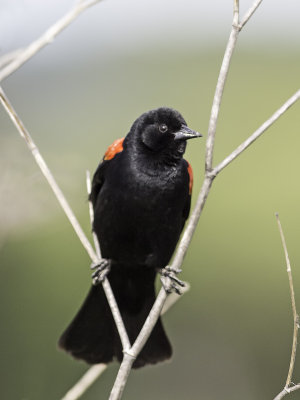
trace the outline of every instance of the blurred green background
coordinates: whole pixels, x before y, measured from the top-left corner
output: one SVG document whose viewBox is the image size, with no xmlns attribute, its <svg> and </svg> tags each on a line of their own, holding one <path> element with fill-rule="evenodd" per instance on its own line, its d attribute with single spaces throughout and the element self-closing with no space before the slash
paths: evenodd
<svg viewBox="0 0 300 400">
<path fill-rule="evenodd" d="M 300 297 L 299 207 L 300 195 L 299 173 L 300 123 L 299 104 L 296 104 L 249 149 L 221 173 L 215 181 L 184 263 L 181 278 L 191 283 L 191 289 L 163 319 L 174 349 L 172 362 L 132 372 L 123 399 L 258 400 L 272 399 L 283 388 L 288 370 L 293 328 L 288 282 L 283 252 L 274 214 L 279 212 L 286 237 L 292 265 L 297 301 Z M 42 68 L 32 60 L 2 85 L 36 142 L 75 211 L 85 231 L 90 234 L 84 170 L 94 171 L 108 145 L 115 139 L 126 134 L 135 118 L 145 111 L 163 105 L 172 106 L 181 112 L 191 128 L 206 133 L 217 76 L 224 48 L 220 43 L 210 47 L 186 46 L 184 42 L 158 47 L 151 45 L 117 53 L 101 54 L 101 45 L 86 58 L 68 63 L 68 53 L 57 59 L 55 43 L 44 51 L 50 61 Z M 0 165 L 0 373 L 1 399 L 59 399 L 88 368 L 85 364 L 74 360 L 57 349 L 58 337 L 80 306 L 90 286 L 89 258 L 80 244 L 25 145 L 1 108 Z M 220 161 L 267 119 L 299 86 L 300 55 L 296 45 L 267 48 L 244 45 L 241 38 L 234 57 L 224 96 L 216 138 L 215 163 Z M 204 141 L 189 142 L 186 155 L 194 170 L 194 202 L 201 185 L 204 166 Z M 118 367 L 113 364 L 82 398 L 87 400 L 108 398 Z M 300 353 L 295 368 L 294 381 L 300 381 Z M 286 397 L 292 400 L 299 398 L 299 391 Z"/>
</svg>

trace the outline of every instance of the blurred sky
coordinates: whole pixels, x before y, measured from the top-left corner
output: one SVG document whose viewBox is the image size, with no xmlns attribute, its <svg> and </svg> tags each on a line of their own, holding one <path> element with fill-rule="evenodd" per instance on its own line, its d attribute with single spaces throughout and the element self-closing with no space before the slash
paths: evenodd
<svg viewBox="0 0 300 400">
<path fill-rule="evenodd" d="M 214 43 L 224 44 L 224 33 L 228 32 L 232 13 L 232 0 L 214 0 L 208 1 L 188 0 L 104 0 L 86 12 L 58 39 L 66 43 L 77 40 L 78 46 L 72 46 L 72 54 L 79 54 L 79 49 L 82 56 L 97 43 L 120 51 L 142 46 L 150 42 L 157 46 L 169 46 L 173 43 L 178 45 L 178 41 L 184 41 L 185 46 L 194 45 L 196 41 L 199 46 L 210 46 Z M 75 0 L 0 0 L 0 54 L 25 45 L 40 35 L 48 27 L 73 6 Z M 300 33 L 299 17 L 300 13 L 300 2 L 296 0 L 275 1 L 269 0 L 264 0 L 260 6 L 255 17 L 255 24 L 252 19 L 243 34 L 244 40 L 250 42 L 254 36 L 260 36 L 259 44 L 275 47 L 284 42 L 286 47 L 299 41 Z M 241 0 L 240 4 L 242 16 L 252 2 L 252 0 Z M 64 51 L 60 46 L 57 51 Z"/>
</svg>

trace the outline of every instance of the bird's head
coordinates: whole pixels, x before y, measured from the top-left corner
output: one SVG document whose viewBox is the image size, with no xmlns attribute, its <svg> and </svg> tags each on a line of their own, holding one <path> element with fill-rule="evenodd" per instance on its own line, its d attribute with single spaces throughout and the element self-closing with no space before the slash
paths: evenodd
<svg viewBox="0 0 300 400">
<path fill-rule="evenodd" d="M 141 115 L 134 123 L 129 133 L 130 141 L 138 147 L 139 151 L 145 152 L 149 152 L 163 157 L 176 159 L 181 158 L 184 153 L 186 146 L 186 140 L 202 136 L 201 134 L 188 128 L 184 119 L 180 113 L 172 108 L 162 107 L 157 109 L 149 111 Z"/>
</svg>

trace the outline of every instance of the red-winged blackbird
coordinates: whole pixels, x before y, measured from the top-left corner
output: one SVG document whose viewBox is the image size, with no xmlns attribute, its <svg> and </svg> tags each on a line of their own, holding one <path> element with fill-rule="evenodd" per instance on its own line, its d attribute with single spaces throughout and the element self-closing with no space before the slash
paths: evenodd
<svg viewBox="0 0 300 400">
<path fill-rule="evenodd" d="M 155 300 L 154 280 L 157 272 L 168 264 L 190 211 L 191 194 L 193 181 L 192 170 L 188 162 L 183 159 L 187 139 L 202 136 L 188 128 L 185 121 L 179 112 L 169 108 L 159 108 L 143 114 L 135 121 L 125 139 L 116 140 L 106 151 L 104 158 L 94 174 L 90 198 L 94 208 L 95 217 L 93 227 L 99 240 L 103 258 L 109 260 L 105 265 L 110 265 L 109 280 L 121 313 L 131 344 L 135 340 Z M 102 285 L 93 285 L 79 312 L 60 338 L 59 345 L 76 358 L 84 360 L 89 363 L 109 363 L 116 357 L 120 362 L 123 356 L 121 344 L 115 324 L 103 290 Z M 133 364 L 135 368 L 165 360 L 171 357 L 172 349 L 159 318 L 143 350 Z M 101 280 L 105 272 L 102 265 L 94 274 L 94 284 Z"/>
</svg>

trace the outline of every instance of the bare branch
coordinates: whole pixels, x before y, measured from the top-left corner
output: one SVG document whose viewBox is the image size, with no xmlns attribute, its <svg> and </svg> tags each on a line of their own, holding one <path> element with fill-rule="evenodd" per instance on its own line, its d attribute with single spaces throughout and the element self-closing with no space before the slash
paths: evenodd
<svg viewBox="0 0 300 400">
<path fill-rule="evenodd" d="M 122 362 L 113 387 L 110 395 L 109 400 L 117 400 L 121 399 L 123 391 L 125 386 L 133 363 L 135 359 L 141 350 L 148 339 L 161 313 L 163 305 L 168 295 L 162 286 L 159 292 L 155 302 L 135 342 L 129 352 L 124 353 L 124 357 Z"/>
<path fill-rule="evenodd" d="M 34 158 L 49 184 L 62 208 L 69 220 L 81 242 L 93 262 L 99 262 L 98 258 L 92 246 L 87 238 L 73 212 L 61 190 L 57 184 L 51 172 L 27 130 L 0 86 L 0 100 L 3 106 L 9 115 L 15 126 L 23 138 L 26 142 Z"/>
<path fill-rule="evenodd" d="M 131 347 L 130 343 L 119 309 L 112 290 L 108 278 L 103 278 L 102 285 L 110 307 L 112 312 L 115 323 L 121 340 L 123 350 L 125 351 Z M 96 250 L 97 255 L 99 260 L 101 259 L 101 255 L 99 242 L 96 234 L 93 230 L 93 238 Z M 91 200 L 89 200 L 89 209 L 91 226 L 93 227 L 94 216 L 94 212 L 93 207 Z M 86 175 L 87 191 L 89 196 L 91 192 L 91 183 L 90 174 L 88 170 Z"/>
<path fill-rule="evenodd" d="M 259 0 L 255 1 L 251 7 L 250 7 L 242 20 L 242 21 L 239 25 L 239 26 L 241 30 L 244 26 L 252 16 L 256 10 L 262 2 L 262 0 Z"/>
<path fill-rule="evenodd" d="M 75 20 L 83 11 L 102 0 L 81 0 L 63 17 L 48 29 L 46 31 L 42 36 L 30 44 L 29 46 L 15 54 L 15 56 L 4 68 L 0 70 L 0 82 L 4 79 L 10 75 L 19 68 L 39 51 L 44 47 L 52 42 L 56 36 Z M 11 57 L 12 59 L 13 52 L 3 56 L 4 57 Z"/>
<path fill-rule="evenodd" d="M 239 0 L 234 0 L 233 9 L 233 15 L 232 28 L 224 55 L 220 71 L 216 88 L 209 122 L 207 139 L 206 144 L 206 149 L 205 168 L 206 172 L 210 172 L 212 170 L 213 160 L 213 154 L 216 131 L 221 102 L 228 73 L 232 56 L 234 51 L 239 33 L 243 27 L 255 12 L 262 0 L 255 1 L 246 14 L 241 24 L 239 24 Z"/>
<path fill-rule="evenodd" d="M 300 389 L 300 383 L 297 384 L 289 388 L 285 388 L 272 400 L 279 400 L 283 399 L 286 395 L 291 393 L 295 391 Z"/>
<path fill-rule="evenodd" d="M 287 378 L 284 390 L 274 399 L 277 399 L 279 395 L 283 397 L 293 389 L 294 391 L 295 386 L 291 386 L 293 372 L 295 363 L 296 355 L 297 344 L 297 340 L 299 325 L 299 317 L 297 313 L 295 298 L 294 288 L 291 267 L 285 239 L 281 224 L 278 213 L 276 213 L 276 217 L 280 234 L 285 256 L 290 289 L 291 300 L 293 315 L 294 324 L 292 349 L 289 369 Z"/>
<path fill-rule="evenodd" d="M 121 364 L 115 381 L 111 392 L 109 398 L 109 400 L 120 400 L 121 398 L 126 384 L 132 367 L 132 365 L 135 359 L 133 355 L 128 353 L 124 353 L 124 357 Z"/>
<path fill-rule="evenodd" d="M 239 22 L 239 0 L 234 0 L 233 9 L 233 25 L 236 25 L 237 26 Z"/>
<path fill-rule="evenodd" d="M 296 93 L 287 100 L 272 116 L 266 121 L 247 139 L 240 145 L 228 156 L 219 164 L 213 169 L 212 174 L 216 176 L 216 175 L 236 158 L 245 150 L 257 139 L 282 115 L 298 100 L 300 99 L 300 88 Z"/>
<path fill-rule="evenodd" d="M 232 28 L 224 55 L 218 79 L 214 97 L 211 112 L 209 123 L 208 130 L 206 145 L 206 150 L 205 167 L 206 171 L 212 170 L 214 145 L 217 125 L 221 102 L 228 73 L 231 60 L 238 36 L 239 32 L 236 22 L 238 22 L 238 3 L 239 2 L 235 1 L 235 6 L 236 6 L 234 15 Z"/>
</svg>

